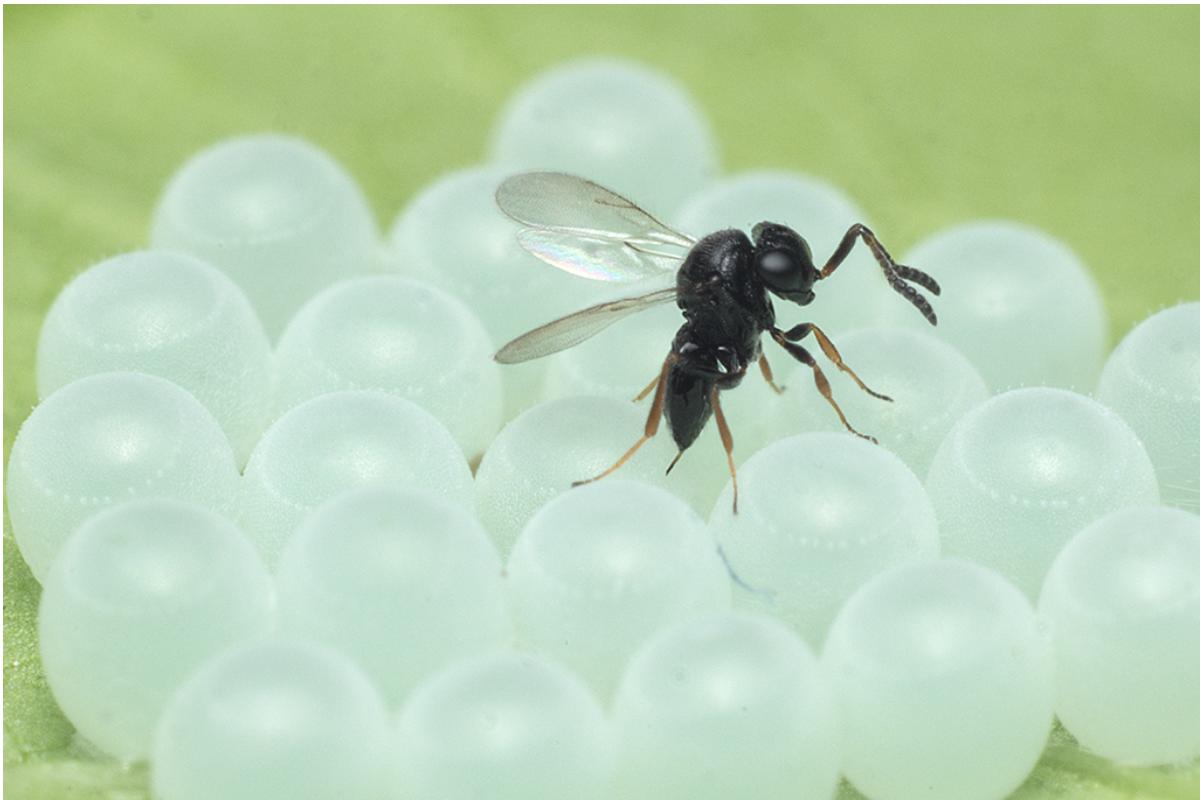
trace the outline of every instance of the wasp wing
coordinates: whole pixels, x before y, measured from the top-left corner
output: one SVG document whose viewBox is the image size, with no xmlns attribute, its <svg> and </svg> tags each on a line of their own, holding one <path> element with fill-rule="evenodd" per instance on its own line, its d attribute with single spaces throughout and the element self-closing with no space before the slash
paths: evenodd
<svg viewBox="0 0 1200 800">
<path fill-rule="evenodd" d="M 676 299 L 676 288 L 670 287 L 639 296 L 620 299 L 595 305 L 545 324 L 530 331 L 508 343 L 495 354 L 494 359 L 501 363 L 512 364 L 540 358 L 577 345 L 619 320 L 634 313 Z"/>
<path fill-rule="evenodd" d="M 570 273 L 595 280 L 630 281 L 663 275 L 676 269 L 696 240 L 672 229 L 627 199 L 591 181 L 567 174 L 551 172 L 532 172 L 515 175 L 502 182 L 496 193 L 497 204 L 506 215 L 526 227 L 517 235 L 521 245 L 538 258 Z"/>
</svg>

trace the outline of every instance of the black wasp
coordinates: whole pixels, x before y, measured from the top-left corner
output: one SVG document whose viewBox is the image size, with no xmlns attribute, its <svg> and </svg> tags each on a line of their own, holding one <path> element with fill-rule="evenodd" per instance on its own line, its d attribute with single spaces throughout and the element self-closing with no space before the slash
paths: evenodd
<svg viewBox="0 0 1200 800">
<path fill-rule="evenodd" d="M 517 233 L 520 244 L 539 259 L 575 275 L 606 281 L 633 281 L 675 273 L 675 285 L 645 294 L 598 304 L 536 328 L 505 345 L 494 357 L 501 363 L 516 363 L 538 358 L 577 345 L 623 317 L 661 303 L 675 302 L 685 317 L 658 374 L 636 400 L 655 394 L 642 437 L 606 471 L 577 485 L 606 477 L 626 462 L 657 432 L 663 412 L 679 450 L 668 471 L 697 437 L 710 417 L 715 415 L 733 481 L 734 511 L 738 505 L 736 471 L 732 455 L 733 441 L 719 401 L 720 392 L 737 386 L 756 360 L 767 382 L 779 392 L 760 344 L 764 332 L 793 357 L 812 369 L 816 386 L 850 432 L 875 442 L 851 427 L 832 395 L 828 380 L 810 353 L 797 343 L 811 334 L 825 355 L 866 392 L 886 402 L 891 399 L 870 389 L 844 362 L 828 336 L 814 324 L 802 323 L 785 330 L 777 327 L 770 294 L 804 307 L 814 300 L 813 284 L 832 275 L 859 238 L 868 246 L 892 287 L 936 326 L 936 316 L 928 301 L 909 282 L 939 295 L 939 284 L 925 272 L 896 263 L 871 231 L 862 224 L 852 224 L 822 268 L 816 268 L 806 240 L 786 225 L 760 221 L 748 236 L 738 229 L 721 230 L 698 240 L 675 231 L 624 197 L 583 178 L 554 172 L 530 172 L 507 178 L 497 189 L 496 200 L 502 212 L 525 227 Z"/>
</svg>

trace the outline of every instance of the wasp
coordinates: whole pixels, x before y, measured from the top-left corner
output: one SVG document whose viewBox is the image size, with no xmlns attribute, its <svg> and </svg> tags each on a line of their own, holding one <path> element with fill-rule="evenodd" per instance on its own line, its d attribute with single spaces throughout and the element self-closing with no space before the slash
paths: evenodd
<svg viewBox="0 0 1200 800">
<path fill-rule="evenodd" d="M 815 266 L 809 244 L 794 229 L 779 223 L 759 222 L 748 235 L 737 228 L 718 231 L 699 239 L 676 231 L 621 195 L 583 178 L 556 172 L 527 172 L 505 179 L 494 196 L 501 211 L 522 226 L 516 237 L 523 248 L 541 260 L 580 277 L 608 281 L 637 281 L 674 275 L 673 285 L 640 295 L 598 304 L 537 327 L 508 343 L 494 355 L 497 362 L 511 364 L 539 358 L 577 345 L 620 319 L 659 304 L 675 302 L 684 317 L 658 374 L 635 400 L 654 394 L 642 436 L 608 469 L 573 486 L 597 481 L 617 470 L 657 433 L 664 415 L 678 450 L 668 473 L 714 415 L 733 481 L 733 508 L 737 510 L 737 479 L 732 436 L 720 402 L 721 392 L 737 387 L 755 362 L 772 388 L 781 393 L 761 346 L 764 333 L 812 372 L 816 386 L 849 432 L 876 443 L 875 438 L 855 431 L 834 399 L 827 378 L 810 352 L 799 343 L 811 335 L 825 356 L 869 395 L 888 402 L 892 399 L 869 388 L 844 361 L 831 339 L 814 323 L 801 323 L 786 329 L 778 328 L 771 296 L 805 307 L 814 301 L 814 284 L 831 277 L 859 240 L 869 248 L 892 288 L 919 310 L 932 326 L 938 319 L 929 302 L 912 284 L 939 296 L 939 284 L 926 272 L 896 263 L 872 231 L 862 224 L 852 224 L 822 267 Z"/>
</svg>

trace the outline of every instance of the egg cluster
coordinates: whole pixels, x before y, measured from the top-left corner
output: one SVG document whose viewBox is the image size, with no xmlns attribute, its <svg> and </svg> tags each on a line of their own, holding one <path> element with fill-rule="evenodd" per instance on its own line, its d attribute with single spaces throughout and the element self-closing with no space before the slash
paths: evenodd
<svg viewBox="0 0 1200 800">
<path fill-rule="evenodd" d="M 692 100 L 670 80 L 634 64 L 585 60 L 550 71 L 519 91 L 496 124 L 488 163 L 444 176 L 413 198 L 383 237 L 356 182 L 322 150 L 293 137 L 260 134 L 218 143 L 185 163 L 161 195 L 146 250 L 113 256 L 68 283 L 45 317 L 37 352 L 39 403 L 20 430 L 8 462 L 7 501 L 19 550 L 43 587 L 38 631 L 46 676 L 58 702 L 85 741 L 122 762 L 148 761 L 159 800 L 585 798 L 831 798 L 842 775 L 869 798 L 1001 798 L 1023 783 L 1044 748 L 1055 714 L 1084 747 L 1122 764 L 1176 764 L 1200 757 L 1200 462 L 1200 302 L 1185 303 L 1148 317 L 1106 358 L 1107 322 L 1093 278 L 1068 246 L 1031 227 L 993 220 L 935 233 L 900 258 L 941 281 L 936 329 L 892 292 L 866 249 L 855 250 L 808 307 L 777 307 L 781 319 L 820 323 L 858 374 L 895 402 L 877 401 L 829 364 L 833 393 L 856 428 L 878 437 L 880 447 L 847 434 L 805 367 L 768 348 L 782 395 L 752 374 L 726 402 L 740 472 L 736 514 L 723 449 L 711 425 L 667 476 L 675 448 L 664 431 L 613 478 L 571 490 L 613 463 L 641 434 L 647 407 L 629 402 L 658 371 L 680 318 L 674 306 L 648 310 L 557 356 L 502 369 L 490 356 L 504 341 L 564 313 L 635 290 L 560 273 L 522 250 L 492 197 L 505 175 L 535 167 L 582 174 L 619 192 L 691 234 L 776 220 L 798 229 L 822 264 L 849 226 L 870 217 L 838 189 L 812 177 L 780 171 L 718 177 L 715 140 Z"/>
</svg>

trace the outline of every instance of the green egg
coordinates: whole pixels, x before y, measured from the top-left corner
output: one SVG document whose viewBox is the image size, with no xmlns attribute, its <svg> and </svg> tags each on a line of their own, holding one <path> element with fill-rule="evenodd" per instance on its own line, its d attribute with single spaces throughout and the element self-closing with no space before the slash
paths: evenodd
<svg viewBox="0 0 1200 800">
<path fill-rule="evenodd" d="M 322 394 L 291 409 L 270 427 L 252 453 L 241 482 L 237 511 L 239 521 L 273 568 L 284 546 L 304 518 L 325 501 L 347 490 L 370 486 L 415 489 L 460 505 L 471 504 L 472 476 L 465 458 L 450 433 L 431 415 L 412 402 L 375 389 Z"/>
<path fill-rule="evenodd" d="M 612 768 L 610 725 L 594 696 L 580 678 L 559 664 L 533 656 L 502 651 L 456 663 L 431 676 L 414 691 L 400 713 L 397 729 L 399 796 L 445 800 L 525 800 L 529 798 L 571 798 L 575 800 L 603 800 L 609 797 L 608 786 Z"/>
<path fill-rule="evenodd" d="M 378 800 L 391 792 L 391 735 L 383 700 L 365 675 L 344 654 L 305 640 L 268 638 L 234 647 L 204 662 L 173 695 L 156 730 L 151 765 L 152 796 L 166 800 L 264 800 L 271 797 L 295 800 Z"/>
<path fill-rule="evenodd" d="M 356 489 L 339 495 L 315 510 L 301 525 L 282 552 L 277 581 L 282 629 L 325 643 L 353 657 L 379 687 L 390 707 L 396 708 L 419 680 L 453 660 L 508 644 L 511 634 L 502 587 L 502 566 L 491 540 L 473 516 L 459 505 L 413 490 L 388 487 Z"/>
<path fill-rule="evenodd" d="M 1144 444 L 1158 476 L 1163 502 L 1194 512 L 1200 510 L 1200 302 L 1181 304 L 1159 312 L 1144 320 L 1127 335 L 1109 357 L 1102 372 L 1096 394 L 1097 399 L 1117 412 L 1134 430 Z"/>
<path fill-rule="evenodd" d="M 274 624 L 271 579 L 258 553 L 242 532 L 224 517 L 199 506 L 176 500 L 136 500 L 107 509 L 88 519 L 65 545 L 47 577 L 39 609 L 39 638 L 43 665 L 55 699 L 83 737 L 103 751 L 129 763 L 149 756 L 152 732 L 171 694 L 202 661 L 239 641 L 265 634 Z"/>
<path fill-rule="evenodd" d="M 270 342 L 243 291 L 222 272 L 192 256 L 160 251 L 140 251 L 119 255 L 92 266 L 64 287 L 47 313 L 39 339 L 37 359 L 38 392 L 43 399 L 71 381 L 87 375 L 116 370 L 141 371 L 171 380 L 192 393 L 222 425 L 242 465 L 270 419 L 274 366 Z"/>
<path fill-rule="evenodd" d="M 766 800 L 797 798 L 829 800 L 837 787 L 842 746 L 831 688 L 810 648 L 778 621 L 760 614 L 714 614 L 678 623 L 649 638 L 635 653 L 622 678 L 612 712 L 618 737 L 617 796 L 631 800 L 722 800 L 733 797 L 751 797 Z"/>
<path fill-rule="evenodd" d="M 956 226 L 928 236 L 905 254 L 902 261 L 937 278 L 943 292 L 933 303 L 939 319 L 935 332 L 968 357 L 994 392 L 1026 386 L 1051 386 L 1089 393 L 1096 384 L 1107 348 L 1108 320 L 1097 283 L 1082 260 L 1067 244 L 1034 227 L 1009 221 L 979 221 Z M 924 327 L 924 323 L 910 316 L 904 321 Z"/>
<path fill-rule="evenodd" d="M 1040 387 L 1008 391 L 987 400 L 959 419 L 935 454 L 926 485 L 937 513 L 944 553 L 968 558 L 998 571 L 1032 598 L 1037 595 L 1050 564 L 1071 536 L 1090 522 L 1122 506 L 1157 503 L 1159 495 L 1153 467 L 1136 435 L 1116 414 L 1088 397 L 1061 389 Z"/>
<path fill-rule="evenodd" d="M 279 370 L 277 406 L 280 413 L 318 395 L 340 390 L 381 389 L 414 402 L 438 419 L 450 431 L 469 460 L 477 459 L 500 427 L 502 402 L 500 365 L 492 361 L 493 345 L 475 315 L 457 298 L 433 286 L 397 276 L 369 276 L 342 281 L 324 290 L 302 307 L 283 333 L 276 354 Z"/>
<path fill-rule="evenodd" d="M 921 482 L 899 458 L 885 449 L 845 433 L 812 432 L 782 439 L 752 455 L 739 474 L 738 511 L 733 510 L 732 486 L 727 486 L 709 521 L 737 580 L 734 605 L 769 613 L 790 624 L 811 646 L 818 647 L 842 603 L 865 581 L 882 570 L 904 562 L 932 558 L 938 554 L 938 533 L 933 508 Z"/>
<path fill-rule="evenodd" d="M 967 561 L 949 559 L 902 565 L 872 578 L 848 600 L 831 627 L 822 658 L 835 684 L 846 743 L 844 773 L 857 789 L 872 798 L 951 800 L 1001 800 L 1015 790 L 1032 770 L 1046 743 L 1053 719 L 1054 685 L 1049 637 L 1025 595 L 995 572 Z"/>
<path fill-rule="evenodd" d="M 1118 510 L 1091 523 L 1068 542 L 1052 566 L 1042 590 L 1039 607 L 1052 626 L 1058 689 L 1056 707 L 1059 718 L 1084 747 L 1110 760 L 1127 765 L 1184 764 L 1200 756 L 1200 681 L 1196 681 L 1196 666 L 1200 661 L 1200 517 L 1182 510 L 1156 506 L 1139 506 Z"/>
<path fill-rule="evenodd" d="M 730 581 L 712 538 L 701 519 L 680 499 L 660 488 L 615 478 L 562 493 L 543 506 L 525 526 L 507 563 L 507 586 L 519 645 L 562 661 L 586 678 L 603 698 L 610 695 L 630 654 L 645 638 L 676 621 L 729 608 Z"/>
<path fill-rule="evenodd" d="M 289 319 L 306 300 L 333 281 L 370 271 L 376 263 L 379 240 L 378 228 L 363 194 L 347 171 L 326 153 L 300 138 L 275 134 L 260 134 L 224 140 L 197 153 L 174 174 L 158 201 L 150 235 L 152 247 L 191 253 L 224 270 L 246 293 L 272 339 L 276 339 Z"/>
<path fill-rule="evenodd" d="M 492 157 L 497 164 L 517 169 L 546 169 L 584 176 L 620 193 L 660 217 L 669 217 L 689 195 L 703 187 L 714 177 L 718 164 L 717 147 L 707 119 L 684 89 L 668 76 L 636 62 L 597 58 L 572 61 L 543 72 L 521 87 L 506 105 L 493 132 Z"/>
<path fill-rule="evenodd" d="M 188 500 L 218 511 L 231 511 L 237 494 L 239 475 L 229 441 L 212 415 L 185 390 L 165 379 L 135 372 L 110 372 L 81 378 L 55 391 L 34 409 L 19 431 L 8 461 L 6 494 L 14 538 L 34 575 L 43 581 L 62 544 L 87 517 L 111 505 L 138 497 L 162 497 Z"/>
</svg>

